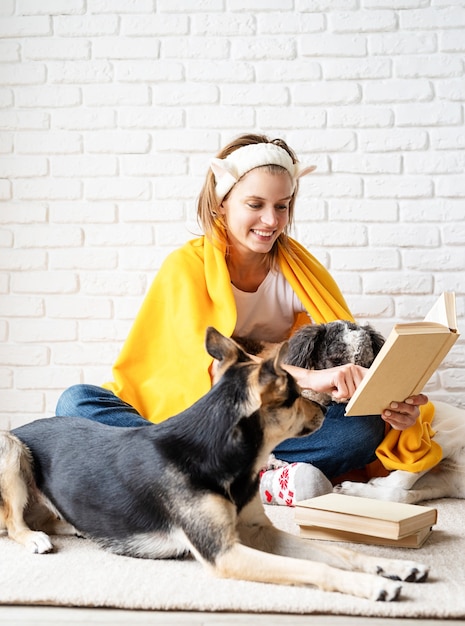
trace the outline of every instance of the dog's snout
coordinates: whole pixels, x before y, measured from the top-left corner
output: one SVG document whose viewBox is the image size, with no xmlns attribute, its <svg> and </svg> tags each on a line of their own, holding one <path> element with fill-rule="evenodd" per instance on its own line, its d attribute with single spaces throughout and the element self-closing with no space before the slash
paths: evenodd
<svg viewBox="0 0 465 626">
<path fill-rule="evenodd" d="M 305 418 L 301 422 L 300 430 L 294 435 L 297 437 L 304 437 L 312 434 L 321 428 L 324 420 L 324 411 L 321 406 L 311 401 L 302 400 L 307 406 L 303 409 Z"/>
<path fill-rule="evenodd" d="M 299 400 L 299 405 L 298 410 L 304 417 L 302 431 L 296 436 L 301 436 L 311 434 L 320 428 L 324 420 L 326 412 L 326 408 L 324 406 L 312 399 L 301 397 Z"/>
<path fill-rule="evenodd" d="M 323 413 L 323 417 L 325 417 L 328 409 L 328 407 L 324 405 L 314 401 L 312 401 L 322 412 Z"/>
<path fill-rule="evenodd" d="M 303 397 L 304 401 L 312 405 L 317 411 L 321 412 L 323 418 L 325 417 L 328 409 L 328 407 L 324 405 L 313 399 Z"/>
</svg>

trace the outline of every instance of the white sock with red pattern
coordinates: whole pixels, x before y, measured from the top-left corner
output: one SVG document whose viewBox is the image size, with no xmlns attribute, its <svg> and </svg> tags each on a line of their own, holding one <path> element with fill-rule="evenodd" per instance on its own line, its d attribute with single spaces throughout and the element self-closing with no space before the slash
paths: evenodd
<svg viewBox="0 0 465 626">
<path fill-rule="evenodd" d="M 300 463 L 295 462 L 284 467 L 263 472 L 260 481 L 260 493 L 261 499 L 264 504 L 270 504 L 291 506 L 295 506 L 296 502 L 328 493 L 333 492 L 333 487 L 331 483 L 319 469 L 308 463 Z"/>
</svg>

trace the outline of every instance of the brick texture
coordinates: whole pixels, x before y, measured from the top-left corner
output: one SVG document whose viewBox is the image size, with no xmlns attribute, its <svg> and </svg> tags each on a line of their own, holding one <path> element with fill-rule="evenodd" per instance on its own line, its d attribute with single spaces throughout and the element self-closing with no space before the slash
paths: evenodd
<svg viewBox="0 0 465 626">
<path fill-rule="evenodd" d="M 111 377 L 111 367 L 147 289 L 167 253 L 198 233 L 194 207 L 210 157 L 226 142 L 242 132 L 258 131 L 287 139 L 303 162 L 318 164 L 318 172 L 302 181 L 294 234 L 333 272 L 358 320 L 371 322 L 386 334 L 395 322 L 421 319 L 442 290 L 456 290 L 459 326 L 465 336 L 465 151 L 464 102 L 465 2 L 454 0 L 242 0 L 187 2 L 180 0 L 40 0 L 8 0 L 0 11 L 0 427 L 12 427 L 52 413 L 61 390 L 76 382 L 102 383 Z M 426 387 L 430 396 L 465 407 L 465 359 L 462 339 Z"/>
</svg>

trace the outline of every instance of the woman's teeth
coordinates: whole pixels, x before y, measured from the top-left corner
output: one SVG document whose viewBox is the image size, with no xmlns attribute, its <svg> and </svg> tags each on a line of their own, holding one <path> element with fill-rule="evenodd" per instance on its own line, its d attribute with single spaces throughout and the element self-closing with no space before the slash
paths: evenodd
<svg viewBox="0 0 465 626">
<path fill-rule="evenodd" d="M 258 235 L 258 236 L 271 238 L 273 236 L 273 232 L 257 230 L 253 230 L 254 233 Z"/>
</svg>

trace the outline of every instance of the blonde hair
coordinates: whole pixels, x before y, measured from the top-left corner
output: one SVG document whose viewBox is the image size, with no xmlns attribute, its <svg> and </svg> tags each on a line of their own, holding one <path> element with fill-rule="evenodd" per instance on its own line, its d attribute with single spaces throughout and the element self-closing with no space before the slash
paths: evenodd
<svg viewBox="0 0 465 626">
<path fill-rule="evenodd" d="M 216 182 L 213 172 L 209 169 L 197 202 L 197 219 L 206 237 L 214 244 L 216 243 L 228 247 L 227 232 L 223 221 L 218 212 L 218 202 L 215 189 Z M 298 160 L 293 150 L 281 139 L 270 140 L 267 136 L 255 134 L 244 134 L 226 145 L 216 156 L 223 159 L 236 150 L 248 145 L 264 143 L 269 143 L 277 145 L 285 150 L 295 164 Z M 295 201 L 298 189 L 298 181 L 289 204 L 289 218 L 288 223 L 270 252 L 270 264 L 274 266 L 279 242 L 289 252 L 288 234 L 293 222 Z M 279 165 L 270 164 L 262 166 L 269 172 L 274 174 L 288 171 Z"/>
</svg>

